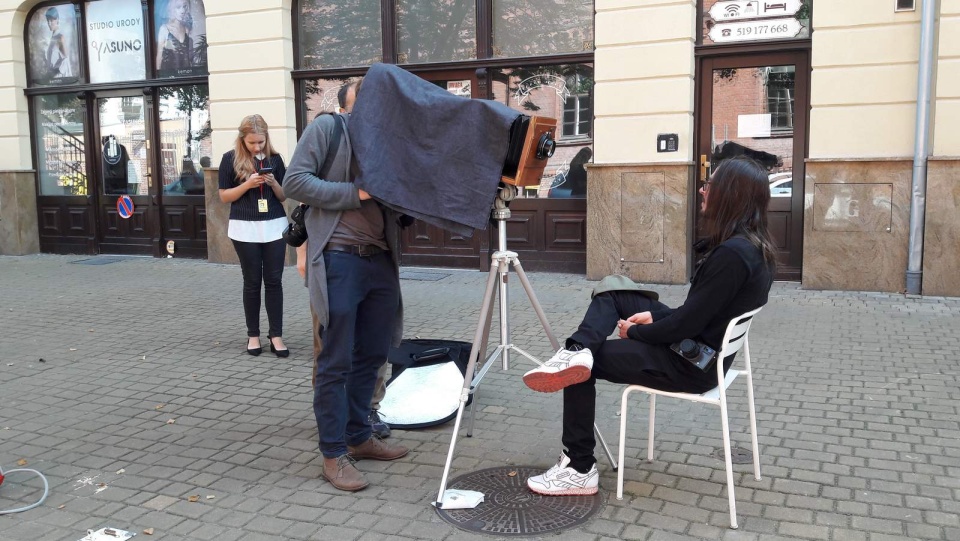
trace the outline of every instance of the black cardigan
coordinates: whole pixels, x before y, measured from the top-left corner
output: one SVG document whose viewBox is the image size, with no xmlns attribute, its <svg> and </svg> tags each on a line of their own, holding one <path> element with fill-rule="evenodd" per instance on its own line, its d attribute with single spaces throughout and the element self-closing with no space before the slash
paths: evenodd
<svg viewBox="0 0 960 541">
<path fill-rule="evenodd" d="M 262 197 L 268 200 L 268 212 L 264 213 L 259 212 L 257 200 L 261 198 L 261 190 L 257 189 L 249 190 L 231 204 L 229 219 L 249 221 L 259 221 L 270 220 L 287 216 L 286 215 L 283 205 L 275 196 L 272 189 L 264 184 L 262 192 Z M 232 189 L 241 183 L 237 178 L 234 168 L 234 156 L 235 152 L 231 150 L 223 155 L 219 169 L 219 189 Z M 274 154 L 265 159 L 273 169 L 273 174 L 279 184 L 282 185 L 286 170 L 282 157 L 278 154 Z"/>
<path fill-rule="evenodd" d="M 719 351 L 726 327 L 732 318 L 766 304 L 773 279 L 772 266 L 766 263 L 760 250 L 743 237 L 733 237 L 716 247 L 698 268 L 684 304 L 676 309 L 657 310 L 652 313 L 654 321 L 649 324 L 631 326 L 628 331 L 629 338 L 655 344 L 671 344 L 687 338 L 698 339 Z"/>
</svg>

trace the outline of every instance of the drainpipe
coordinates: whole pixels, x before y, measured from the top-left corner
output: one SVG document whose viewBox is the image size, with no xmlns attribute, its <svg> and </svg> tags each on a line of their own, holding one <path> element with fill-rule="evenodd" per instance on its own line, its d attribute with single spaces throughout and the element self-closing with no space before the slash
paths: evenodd
<svg viewBox="0 0 960 541">
<path fill-rule="evenodd" d="M 912 193 L 910 211 L 908 259 L 908 267 L 906 273 L 906 294 L 917 295 L 921 293 L 924 222 L 925 218 L 927 163 L 929 153 L 929 132 L 932 85 L 933 58 L 934 50 L 933 45 L 936 14 L 936 0 L 922 0 L 920 51 L 918 71 L 918 84 L 914 160 L 912 175 Z"/>
</svg>

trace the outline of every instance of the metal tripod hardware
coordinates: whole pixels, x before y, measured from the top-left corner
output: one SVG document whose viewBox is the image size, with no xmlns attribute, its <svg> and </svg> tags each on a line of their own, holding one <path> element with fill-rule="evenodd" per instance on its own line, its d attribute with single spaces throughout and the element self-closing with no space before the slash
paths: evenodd
<svg viewBox="0 0 960 541">
<path fill-rule="evenodd" d="M 491 255 L 491 263 L 478 322 L 464 379 L 464 383 L 439 490 L 435 506 L 441 509 L 465 406 L 471 395 L 476 393 L 481 382 L 497 357 L 501 358 L 503 370 L 509 370 L 509 353 L 515 351 L 538 365 L 544 365 L 538 359 L 511 343 L 510 334 L 507 285 L 509 270 L 513 267 L 554 351 L 558 350 L 560 346 L 522 266 L 516 252 L 506 250 L 506 222 L 511 216 L 507 203 L 516 196 L 516 187 L 511 185 L 501 185 L 491 213 L 492 220 L 497 221 L 498 237 L 498 250 Z M 479 372 L 475 373 L 477 362 L 481 352 L 486 351 L 492 322 L 492 306 L 495 296 L 499 298 L 500 324 L 500 342 L 492 353 L 485 360 Z M 614 470 L 618 470 L 618 466 L 605 440 L 594 423 L 594 431 Z M 472 437 L 476 413 L 476 399 L 471 406 L 470 421 L 467 436 Z"/>
</svg>

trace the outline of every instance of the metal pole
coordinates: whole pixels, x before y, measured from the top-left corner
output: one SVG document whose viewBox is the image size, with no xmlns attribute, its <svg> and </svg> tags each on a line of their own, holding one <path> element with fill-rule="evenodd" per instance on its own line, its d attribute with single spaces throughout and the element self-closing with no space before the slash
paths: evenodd
<svg viewBox="0 0 960 541">
<path fill-rule="evenodd" d="M 922 292 L 922 265 L 926 194 L 927 164 L 929 153 L 929 131 L 932 87 L 933 58 L 934 52 L 933 44 L 936 16 L 936 0 L 923 0 L 921 18 L 921 30 L 919 60 L 914 160 L 913 165 L 909 232 L 908 265 L 906 273 L 906 293 L 916 295 Z"/>
</svg>

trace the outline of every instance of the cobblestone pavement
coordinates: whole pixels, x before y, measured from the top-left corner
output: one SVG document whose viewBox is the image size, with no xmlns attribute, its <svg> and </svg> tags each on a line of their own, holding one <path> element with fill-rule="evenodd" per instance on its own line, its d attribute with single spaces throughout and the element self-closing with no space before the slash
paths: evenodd
<svg viewBox="0 0 960 541">
<path fill-rule="evenodd" d="M 22 460 L 48 477 L 51 494 L 40 508 L 0 518 L 0 539 L 72 541 L 106 525 L 139 533 L 138 539 L 245 541 L 288 539 L 490 539 L 459 530 L 439 519 L 433 507 L 453 425 L 393 434 L 412 449 L 408 457 L 391 463 L 359 462 L 372 486 L 356 494 L 340 493 L 322 479 L 309 381 L 311 337 L 306 293 L 292 267 L 286 270 L 285 340 L 294 353 L 286 359 L 246 356 L 238 267 L 177 259 L 126 258 L 106 265 L 75 264 L 85 256 L 0 257 L 0 464 L 6 471 Z M 912 298 L 892 294 L 804 291 L 795 284 L 777 284 L 752 333 L 763 480 L 754 481 L 749 464 L 734 465 L 740 530 L 729 530 L 723 463 L 714 453 L 722 446 L 716 410 L 701 405 L 660 401 L 656 461 L 645 462 L 646 407 L 633 408 L 627 452 L 625 498 L 615 499 L 616 475 L 601 457 L 602 511 L 582 528 L 562 533 L 562 539 L 720 540 L 960 540 L 960 419 L 957 401 L 960 299 Z M 559 452 L 560 396 L 527 391 L 518 377 L 531 366 L 516 355 L 509 371 L 493 368 L 481 386 L 475 436 L 459 440 L 451 477 L 484 468 L 508 465 L 551 466 Z M 440 270 L 446 276 L 437 281 L 403 280 L 407 336 L 472 340 L 486 273 Z M 559 337 L 571 333 L 587 303 L 592 283 L 577 275 L 530 273 L 531 281 Z M 543 359 L 551 350 L 515 278 L 510 303 L 514 343 Z M 0 488 L 0 510 L 25 505 L 40 497 L 41 483 L 13 473 Z M 597 422 L 613 446 L 617 441 L 619 386 L 601 383 Z M 730 389 L 733 444 L 749 449 L 745 393 L 739 382 Z M 682 301 L 684 287 L 658 287 L 668 305 Z"/>
</svg>

